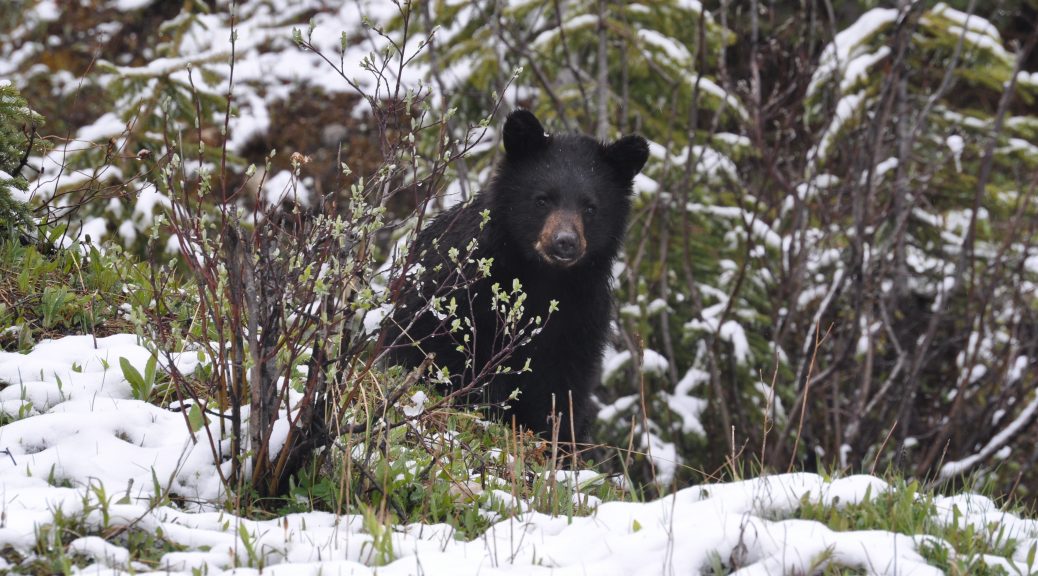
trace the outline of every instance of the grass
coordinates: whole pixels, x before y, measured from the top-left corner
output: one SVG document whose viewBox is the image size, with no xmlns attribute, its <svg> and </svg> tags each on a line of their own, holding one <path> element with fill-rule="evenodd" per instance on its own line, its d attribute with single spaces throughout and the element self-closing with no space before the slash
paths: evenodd
<svg viewBox="0 0 1038 576">
<path fill-rule="evenodd" d="M 107 496 L 102 486 L 93 484 L 83 493 L 80 509 L 74 512 L 67 512 L 60 507 L 54 509 L 52 522 L 38 527 L 34 536 L 34 547 L 28 551 L 20 551 L 10 547 L 0 548 L 0 558 L 9 565 L 5 568 L 0 567 L 0 573 L 39 575 L 70 574 L 93 563 L 95 559 L 85 552 L 90 537 L 100 538 L 110 544 L 123 548 L 130 553 L 125 569 L 136 562 L 136 570 L 146 567 L 158 569 L 163 554 L 183 549 L 164 538 L 160 530 L 150 531 L 137 526 L 113 522 L 109 509 L 112 503 L 123 503 Z"/>
<path fill-rule="evenodd" d="M 140 287 L 127 279 L 140 274 L 142 268 L 125 258 L 117 248 L 110 248 L 102 252 L 94 246 L 74 243 L 67 248 L 40 248 L 35 245 L 26 245 L 14 240 L 0 241 L 0 326 L 5 328 L 0 334 L 0 348 L 9 351 L 28 351 L 39 340 L 73 334 L 92 334 L 99 336 L 130 331 L 134 328 L 119 307 L 132 301 Z"/>
<path fill-rule="evenodd" d="M 338 513 L 375 511 L 387 524 L 446 523 L 457 529 L 457 538 L 470 539 L 482 533 L 492 522 L 528 510 L 569 517 L 592 514 L 591 502 L 627 499 L 628 495 L 602 475 L 578 487 L 551 457 L 551 443 L 530 434 L 518 436 L 505 426 L 480 420 L 477 415 L 447 407 L 425 415 L 413 424 L 396 428 L 377 441 L 365 437 L 354 444 L 351 458 L 339 449 L 318 468 L 310 467 L 292 481 L 289 495 L 273 502 L 252 503 L 272 514 L 321 510 Z M 422 391 L 435 403 L 436 391 L 428 389 Z M 395 413 L 389 420 L 402 417 Z"/>
<path fill-rule="evenodd" d="M 986 564 L 983 559 L 987 554 L 1012 559 L 1021 543 L 1007 536 L 999 523 L 981 527 L 962 521 L 963 513 L 957 505 L 953 505 L 951 520 L 942 519 L 935 503 L 936 493 L 922 489 L 917 481 L 895 476 L 887 479 L 890 490 L 877 494 L 868 493 L 859 503 L 834 502 L 829 504 L 802 499 L 794 518 L 818 521 L 834 531 L 853 531 L 880 530 L 916 536 L 922 556 L 931 564 L 952 575 L 987 575 L 1006 574 L 1003 568 Z M 1031 544 L 1027 566 L 1022 573 L 1030 574 L 1035 572 L 1034 552 L 1035 544 Z"/>
</svg>

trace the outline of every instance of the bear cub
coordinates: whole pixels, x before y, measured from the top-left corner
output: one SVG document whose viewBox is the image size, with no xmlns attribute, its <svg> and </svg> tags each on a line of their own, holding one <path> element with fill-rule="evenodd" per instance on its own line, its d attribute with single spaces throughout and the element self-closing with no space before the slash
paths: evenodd
<svg viewBox="0 0 1038 576">
<path fill-rule="evenodd" d="M 532 112 L 518 108 L 508 116 L 503 132 L 505 153 L 488 187 L 468 202 L 444 212 L 420 231 L 414 248 L 416 267 L 397 297 L 397 305 L 384 326 L 392 360 L 407 367 L 419 366 L 428 354 L 435 354 L 435 365 L 450 372 L 449 390 L 469 387 L 468 399 L 488 403 L 498 418 L 548 436 L 557 420 L 560 441 L 586 441 L 593 408 L 590 397 L 601 376 L 601 360 L 609 328 L 612 307 L 611 268 L 622 246 L 630 210 L 633 179 L 649 158 L 646 139 L 630 134 L 606 145 L 583 134 L 548 134 Z M 508 358 L 503 358 L 504 342 L 516 335 L 504 333 L 500 302 L 495 310 L 492 285 L 508 293 L 517 279 L 526 295 L 522 323 L 539 316 L 544 320 L 536 334 Z M 479 265 L 481 259 L 492 259 L 488 277 Z M 444 311 L 453 298 L 453 315 Z M 468 319 L 458 327 L 454 318 Z M 558 307 L 548 315 L 553 300 Z"/>
</svg>

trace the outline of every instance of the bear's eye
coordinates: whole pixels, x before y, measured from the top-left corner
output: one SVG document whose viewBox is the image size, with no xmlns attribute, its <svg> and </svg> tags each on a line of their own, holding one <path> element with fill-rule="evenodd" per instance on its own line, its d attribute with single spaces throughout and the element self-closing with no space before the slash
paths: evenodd
<svg viewBox="0 0 1038 576">
<path fill-rule="evenodd" d="M 596 210 L 596 206 L 592 206 L 588 205 L 590 206 L 585 207 L 585 212 L 587 215 L 591 215 L 595 214 Z"/>
<path fill-rule="evenodd" d="M 537 207 L 542 208 L 546 207 L 548 203 L 547 199 L 544 197 L 538 197 L 535 201 Z"/>
</svg>

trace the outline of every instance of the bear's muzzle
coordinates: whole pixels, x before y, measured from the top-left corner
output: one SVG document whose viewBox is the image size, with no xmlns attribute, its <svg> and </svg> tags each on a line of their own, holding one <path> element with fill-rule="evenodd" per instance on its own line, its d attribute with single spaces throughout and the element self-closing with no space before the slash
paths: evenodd
<svg viewBox="0 0 1038 576">
<path fill-rule="evenodd" d="M 573 265 L 583 257 L 587 248 L 583 222 L 578 212 L 567 210 L 558 210 L 549 214 L 545 221 L 534 248 L 541 257 L 549 264 L 566 268 Z"/>
</svg>

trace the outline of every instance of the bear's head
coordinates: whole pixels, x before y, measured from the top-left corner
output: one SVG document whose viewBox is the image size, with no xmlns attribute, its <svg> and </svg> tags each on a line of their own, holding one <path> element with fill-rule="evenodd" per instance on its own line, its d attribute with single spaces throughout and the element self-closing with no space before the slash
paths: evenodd
<svg viewBox="0 0 1038 576">
<path fill-rule="evenodd" d="M 643 167 L 648 157 L 648 144 L 641 136 L 629 135 L 607 144 L 581 134 L 549 135 L 531 111 L 518 108 L 508 116 L 503 132 L 505 157 L 498 167 L 492 188 L 493 222 L 503 228 L 512 247 L 525 258 L 559 269 L 611 263 L 621 247 L 630 209 L 633 178 Z"/>
</svg>

